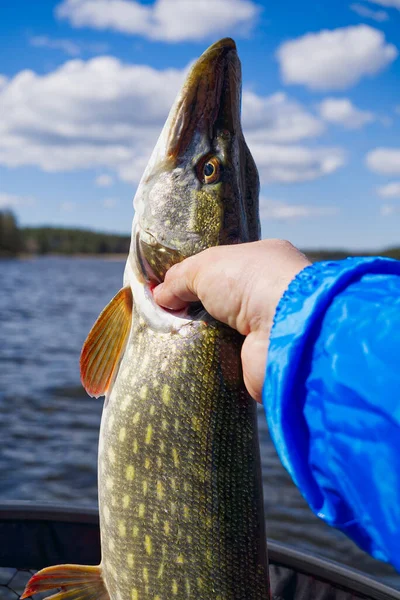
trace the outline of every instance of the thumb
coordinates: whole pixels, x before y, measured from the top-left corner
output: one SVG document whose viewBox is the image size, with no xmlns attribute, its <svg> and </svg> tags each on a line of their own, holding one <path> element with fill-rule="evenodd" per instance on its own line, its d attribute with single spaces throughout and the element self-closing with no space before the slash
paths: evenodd
<svg viewBox="0 0 400 600">
<path fill-rule="evenodd" d="M 188 303 L 198 301 L 199 299 L 195 290 L 195 285 L 196 261 L 195 261 L 196 256 L 185 259 L 184 261 L 173 266 L 167 271 L 164 282 L 155 287 L 153 291 L 154 298 L 157 304 L 171 310 L 179 310 L 185 307 Z"/>
</svg>

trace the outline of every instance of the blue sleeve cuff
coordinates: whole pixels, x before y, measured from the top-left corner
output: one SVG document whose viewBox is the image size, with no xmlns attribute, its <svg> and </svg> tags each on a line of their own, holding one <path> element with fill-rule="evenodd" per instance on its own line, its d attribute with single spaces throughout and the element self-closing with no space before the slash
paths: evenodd
<svg viewBox="0 0 400 600">
<path fill-rule="evenodd" d="M 371 539 L 371 532 L 360 523 L 353 504 L 347 500 L 342 491 L 338 491 L 325 475 L 318 472 L 318 465 L 310 458 L 314 432 L 307 414 L 306 404 L 309 393 L 308 384 L 316 358 L 316 343 L 319 337 L 326 312 L 335 298 L 341 294 L 351 285 L 367 274 L 400 275 L 400 261 L 376 257 L 347 259 L 343 261 L 317 263 L 306 268 L 292 281 L 277 307 L 270 339 L 266 377 L 263 389 L 263 402 L 266 412 L 270 434 L 282 462 L 314 512 L 327 523 L 341 529 L 363 548 L 379 559 L 394 561 L 380 546 L 379 541 Z M 336 324 L 330 321 L 328 326 L 332 329 Z M 400 489 L 395 492 L 400 499 Z M 317 426 L 323 429 L 323 423 Z M 397 558 L 398 569 L 400 563 Z"/>
</svg>

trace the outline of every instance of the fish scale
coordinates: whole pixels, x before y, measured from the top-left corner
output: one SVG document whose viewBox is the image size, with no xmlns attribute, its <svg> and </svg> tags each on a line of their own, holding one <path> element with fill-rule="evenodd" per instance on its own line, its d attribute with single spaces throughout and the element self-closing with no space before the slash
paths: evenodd
<svg viewBox="0 0 400 600">
<path fill-rule="evenodd" d="M 175 598 L 210 598 L 265 599 L 267 576 L 265 570 L 263 524 L 260 520 L 259 464 L 254 403 L 245 390 L 240 370 L 240 342 L 238 334 L 223 325 L 199 323 L 178 334 L 155 334 L 145 326 L 133 328 L 115 385 L 103 413 L 100 437 L 103 441 L 99 457 L 99 495 L 102 541 L 102 566 L 111 598 Z M 233 350 L 221 369 L 221 351 L 227 355 L 227 345 Z M 130 348 L 138 348 L 138 338 L 143 353 L 130 353 Z M 146 361 L 145 356 L 157 357 Z M 134 315 L 133 322 L 141 317 Z M 163 368 L 166 359 L 169 366 Z"/>
</svg>

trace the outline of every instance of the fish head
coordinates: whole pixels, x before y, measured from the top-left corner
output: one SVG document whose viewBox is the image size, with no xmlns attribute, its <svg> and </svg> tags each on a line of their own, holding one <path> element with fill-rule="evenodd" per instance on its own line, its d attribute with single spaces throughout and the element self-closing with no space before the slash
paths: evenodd
<svg viewBox="0 0 400 600">
<path fill-rule="evenodd" d="M 132 236 L 131 252 L 145 278 L 154 284 L 163 281 L 166 271 L 174 264 L 211 246 L 247 242 L 259 239 L 260 231 L 258 211 L 259 180 L 256 166 L 244 139 L 240 120 L 241 98 L 241 67 L 234 40 L 225 38 L 209 47 L 193 65 L 174 104 L 140 183 L 134 200 L 135 214 Z"/>
</svg>

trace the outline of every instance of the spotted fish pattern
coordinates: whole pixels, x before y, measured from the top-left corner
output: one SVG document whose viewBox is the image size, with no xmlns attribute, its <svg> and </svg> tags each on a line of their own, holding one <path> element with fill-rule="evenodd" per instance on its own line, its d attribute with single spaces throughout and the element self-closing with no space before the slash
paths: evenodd
<svg viewBox="0 0 400 600">
<path fill-rule="evenodd" d="M 244 388 L 240 358 L 241 337 L 225 326 L 216 323 L 194 322 L 175 334 L 157 334 L 135 313 L 131 337 L 112 392 L 104 409 L 101 427 L 99 459 L 99 492 L 102 546 L 102 567 L 107 588 L 113 600 L 164 600 L 171 599 L 266 600 L 268 593 L 268 581 L 255 405 Z"/>
</svg>

